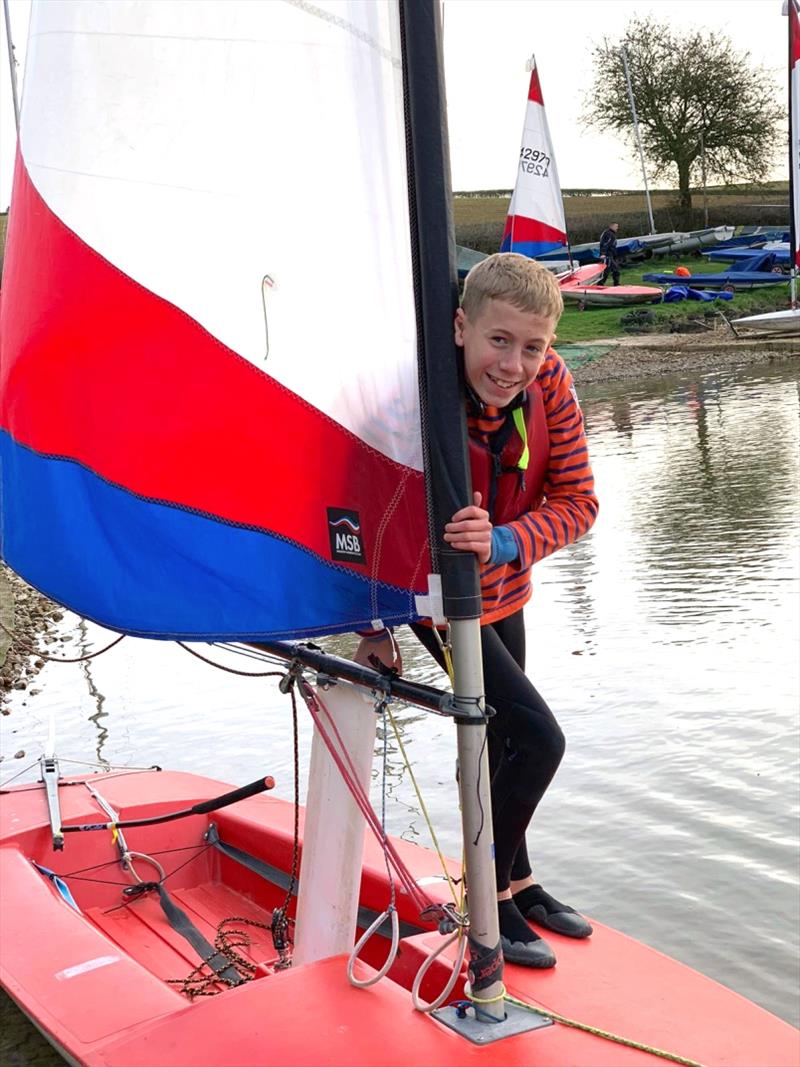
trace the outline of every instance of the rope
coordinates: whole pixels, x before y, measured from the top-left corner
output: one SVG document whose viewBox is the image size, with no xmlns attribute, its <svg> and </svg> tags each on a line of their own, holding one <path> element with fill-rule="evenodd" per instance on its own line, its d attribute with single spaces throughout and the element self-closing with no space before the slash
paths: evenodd
<svg viewBox="0 0 800 1067">
<path fill-rule="evenodd" d="M 450 994 L 460 974 L 465 956 L 468 943 L 465 926 L 460 927 L 441 943 L 426 959 L 418 970 L 413 983 L 411 992 L 413 1008 L 422 1013 L 430 1013 L 440 1006 Z M 419 993 L 423 980 L 428 970 L 438 956 L 458 938 L 459 946 L 450 977 L 445 987 L 436 999 L 432 1003 L 427 1003 L 420 998 Z"/>
<path fill-rule="evenodd" d="M 388 700 L 383 698 L 375 710 L 381 709 L 383 741 L 382 756 L 381 817 L 382 845 L 385 865 L 390 888 L 390 902 L 386 910 L 375 920 L 358 941 L 349 955 L 347 966 L 347 977 L 351 984 L 357 988 L 366 988 L 375 984 L 386 975 L 396 959 L 399 945 L 399 918 L 396 906 L 396 895 L 395 884 L 386 846 L 386 805 L 388 749 L 386 724 Z M 356 979 L 354 972 L 354 964 L 362 948 L 379 928 L 387 917 L 390 918 L 392 935 L 390 948 L 383 965 L 376 973 L 366 980 Z"/>
<path fill-rule="evenodd" d="M 260 672 L 248 672 L 235 669 L 213 661 L 199 653 L 183 642 L 177 641 L 177 645 L 206 664 L 231 674 L 242 677 L 262 678 L 265 677 L 283 677 L 285 673 L 280 671 Z"/>
<path fill-rule="evenodd" d="M 294 676 L 290 673 L 286 677 L 292 705 L 294 771 L 294 811 L 292 860 L 290 878 L 285 899 L 282 905 L 273 911 L 270 931 L 274 946 L 279 955 L 278 969 L 285 969 L 291 965 L 291 956 L 290 952 L 292 943 L 288 930 L 289 922 L 288 912 L 297 882 L 299 862 L 299 811 L 300 807 L 299 788 L 299 736 L 297 706 L 294 682 Z"/>
<path fill-rule="evenodd" d="M 454 904 L 459 900 L 455 885 L 448 870 L 445 857 L 439 844 L 438 839 L 416 779 L 395 719 L 389 707 L 388 714 L 396 740 L 425 820 L 436 852 L 445 877 L 448 883 Z M 461 884 L 464 885 L 464 873 L 462 865 L 462 873 Z"/>
<path fill-rule="evenodd" d="M 129 774 L 156 771 L 161 771 L 161 767 L 156 765 L 144 768 L 133 768 L 112 770 L 103 774 L 103 781 Z M 0 795 L 4 792 L 7 785 L 39 764 L 39 760 L 0 783 Z M 15 787 L 15 792 L 22 792 L 43 789 L 41 780 L 29 785 Z M 76 786 L 86 784 L 86 780 L 82 779 L 76 780 L 69 780 L 59 779 L 59 788 Z M 59 756 L 59 763 L 72 763 L 78 765 L 86 765 L 86 761 L 70 760 Z M 88 765 L 102 767 L 103 764 L 90 764 Z"/>
<path fill-rule="evenodd" d="M 358 781 L 354 767 L 336 725 L 321 698 L 304 679 L 298 678 L 298 685 L 302 696 L 308 707 L 318 731 L 345 781 L 357 805 L 366 819 L 368 825 L 380 842 L 405 890 L 416 907 L 422 912 L 430 908 L 439 907 L 421 889 L 389 838 L 382 834 L 379 820 L 363 788 Z M 327 720 L 336 743 L 323 722 L 323 714 Z"/>
<path fill-rule="evenodd" d="M 235 923 L 266 930 L 270 929 L 269 925 L 263 922 L 242 917 L 231 917 L 222 920 L 218 925 L 214 941 L 214 953 L 203 959 L 184 979 L 167 979 L 167 983 L 179 986 L 182 993 L 191 999 L 201 996 L 214 996 L 221 992 L 220 984 L 227 988 L 240 983 L 227 979 L 213 971 L 209 962 L 220 954 L 228 958 L 231 964 L 240 974 L 240 979 L 245 982 L 251 981 L 255 976 L 257 965 L 253 963 L 237 950 L 250 947 L 252 939 L 246 931 L 240 929 L 226 930 L 227 925 Z M 204 973 L 206 967 L 212 973 Z"/>
<path fill-rule="evenodd" d="M 535 1013 L 556 1023 L 591 1034 L 602 1039 L 680 1064 L 684 1067 L 703 1067 L 703 1064 L 675 1053 L 598 1028 L 530 1004 L 507 993 L 504 988 L 500 996 L 488 999 L 477 998 L 471 991 L 468 982 L 465 986 L 465 994 L 470 1001 L 476 1004 L 492 1003 L 502 999 L 524 1010 Z"/>
<path fill-rule="evenodd" d="M 447 626 L 445 639 L 444 641 L 435 624 L 432 628 L 434 636 L 440 648 L 445 664 L 446 671 L 453 689 L 455 688 L 455 677 L 454 666 L 452 660 L 452 648 L 450 638 L 450 625 L 448 622 Z"/>
</svg>

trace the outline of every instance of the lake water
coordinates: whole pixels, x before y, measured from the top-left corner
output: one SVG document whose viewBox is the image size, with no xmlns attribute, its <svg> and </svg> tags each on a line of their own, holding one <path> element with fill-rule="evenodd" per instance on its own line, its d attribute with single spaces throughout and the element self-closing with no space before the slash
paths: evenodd
<svg viewBox="0 0 800 1067">
<path fill-rule="evenodd" d="M 536 567 L 534 599 L 526 610 L 530 674 L 556 713 L 568 738 L 566 758 L 528 833 L 535 873 L 554 895 L 706 973 L 797 1025 L 800 898 L 798 882 L 800 635 L 798 415 L 800 369 L 795 362 L 642 382 L 587 386 L 581 391 L 601 505 L 601 516 L 589 537 Z M 60 755 L 126 764 L 153 764 L 208 774 L 239 784 L 271 772 L 281 796 L 292 797 L 291 708 L 270 681 L 235 678 L 206 666 L 175 645 L 128 639 L 95 661 L 79 665 L 48 664 L 34 683 L 39 694 L 14 693 L 10 716 L 2 720 L 3 779 L 36 759 L 54 713 Z M 442 844 L 451 855 L 460 853 L 454 771 L 455 730 L 446 720 L 408 708 L 401 713 L 405 741 Z M 387 819 L 391 831 L 427 844 L 426 831 L 395 746 L 390 744 Z M 400 631 L 407 677 L 434 683 L 442 677 L 408 631 Z M 61 624 L 69 639 L 59 650 L 100 647 L 108 635 L 69 616 Z M 304 715 L 300 754 L 306 768 L 311 732 Z M 325 642 L 330 649 L 347 655 L 353 641 L 342 638 Z M 247 670 L 248 662 L 227 656 L 226 662 Z"/>
</svg>

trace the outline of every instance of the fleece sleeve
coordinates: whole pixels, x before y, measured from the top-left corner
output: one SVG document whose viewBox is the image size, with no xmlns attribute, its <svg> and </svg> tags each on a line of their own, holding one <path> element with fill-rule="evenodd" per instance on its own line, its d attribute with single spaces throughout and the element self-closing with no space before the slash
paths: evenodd
<svg viewBox="0 0 800 1067">
<path fill-rule="evenodd" d="M 597 515 L 598 503 L 594 489 L 594 478 L 590 464 L 582 414 L 575 391 L 572 376 L 561 358 L 553 351 L 548 357 L 539 377 L 542 390 L 550 444 L 550 455 L 542 502 L 539 507 L 507 525 L 517 541 L 519 568 L 526 568 L 580 538 L 590 529 Z"/>
</svg>

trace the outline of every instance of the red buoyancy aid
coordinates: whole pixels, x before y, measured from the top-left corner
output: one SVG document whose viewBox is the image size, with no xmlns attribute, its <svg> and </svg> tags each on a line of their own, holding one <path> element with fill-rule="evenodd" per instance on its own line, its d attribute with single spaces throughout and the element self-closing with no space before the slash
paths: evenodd
<svg viewBox="0 0 800 1067">
<path fill-rule="evenodd" d="M 488 510 L 493 525 L 504 525 L 537 508 L 542 499 L 550 453 L 549 436 L 541 385 L 535 380 L 523 396 L 529 458 L 527 470 L 521 471 L 517 465 L 522 455 L 525 443 L 514 425 L 511 408 L 506 409 L 506 422 L 492 437 L 488 444 L 469 436 L 469 454 L 473 490 L 482 493 L 482 506 Z"/>
</svg>

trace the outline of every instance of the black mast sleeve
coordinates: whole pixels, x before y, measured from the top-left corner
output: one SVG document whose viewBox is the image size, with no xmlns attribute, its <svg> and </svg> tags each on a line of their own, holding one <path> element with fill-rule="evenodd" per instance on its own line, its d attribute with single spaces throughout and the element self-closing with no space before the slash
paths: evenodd
<svg viewBox="0 0 800 1067">
<path fill-rule="evenodd" d="M 442 538 L 444 526 L 456 511 L 472 502 L 464 397 L 462 362 L 455 344 L 453 323 L 458 297 L 446 109 L 438 0 L 400 0 L 411 236 L 420 374 L 420 387 L 431 546 L 435 564 L 442 577 L 445 614 L 450 620 L 476 618 L 482 614 L 477 560 L 474 554 L 451 549 Z"/>
</svg>

